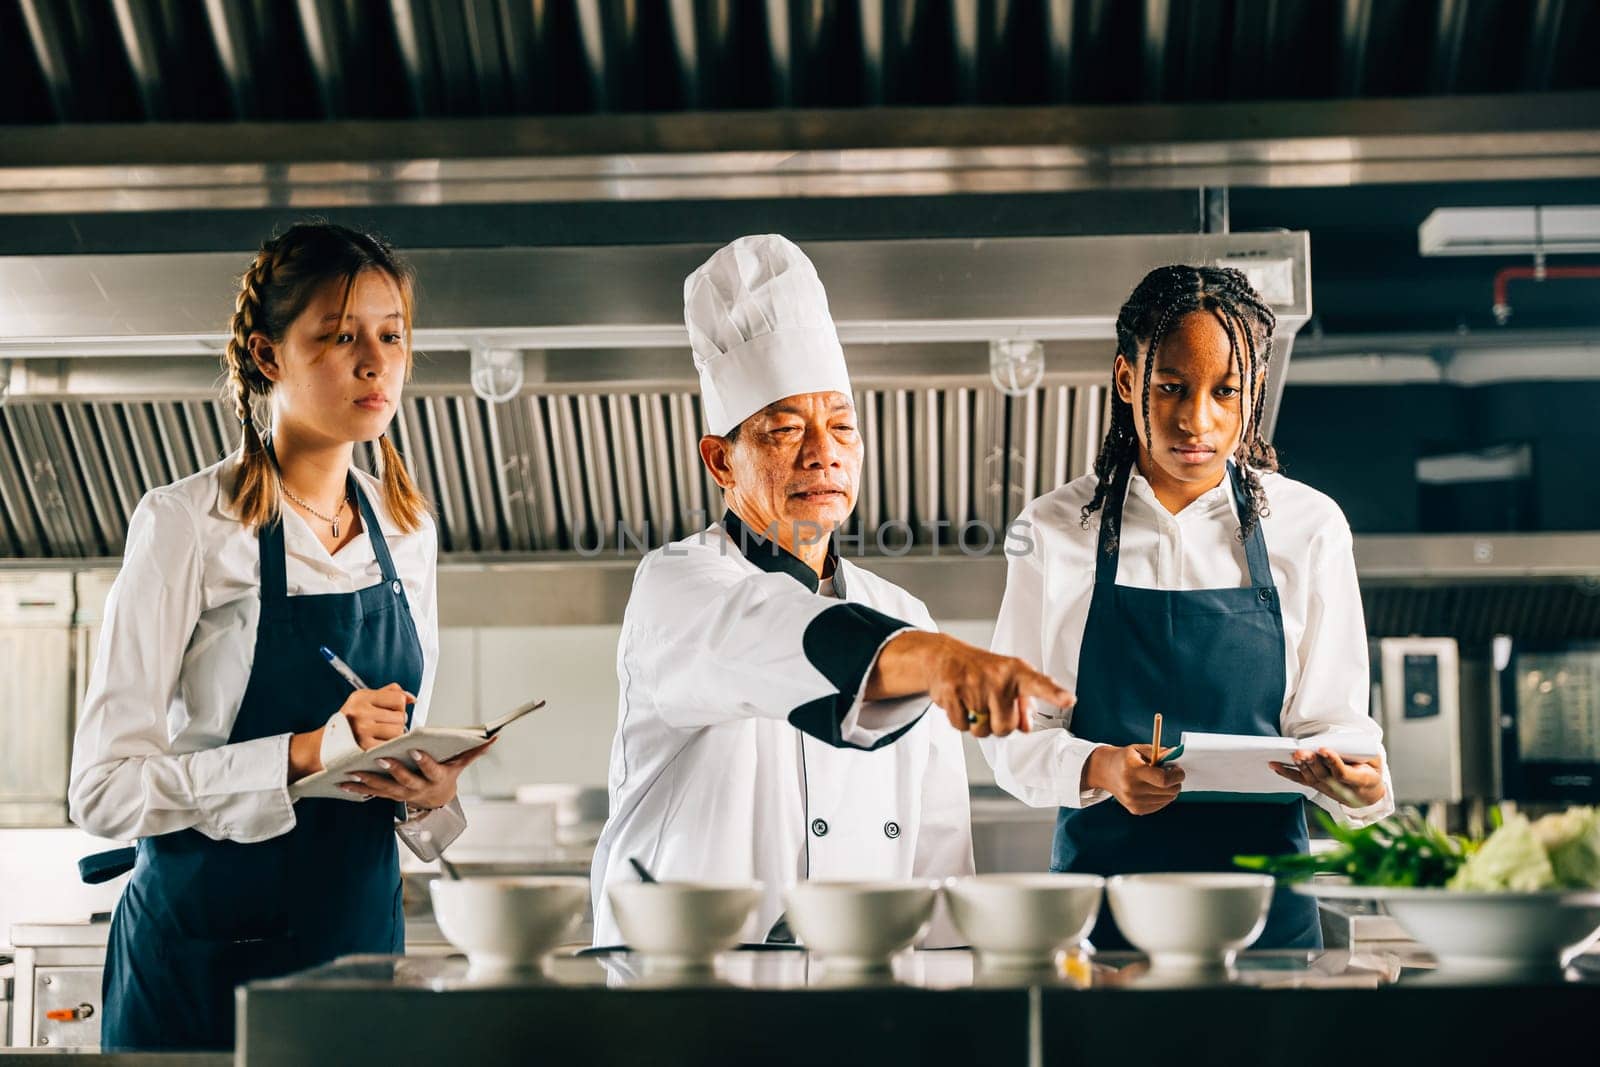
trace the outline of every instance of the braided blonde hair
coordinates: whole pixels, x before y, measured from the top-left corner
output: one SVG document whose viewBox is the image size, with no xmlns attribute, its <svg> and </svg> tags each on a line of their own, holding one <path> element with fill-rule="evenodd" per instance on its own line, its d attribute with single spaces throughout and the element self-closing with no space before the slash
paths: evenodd
<svg viewBox="0 0 1600 1067">
<path fill-rule="evenodd" d="M 242 522 L 256 530 L 278 518 L 281 487 L 279 469 L 255 422 L 255 399 L 267 397 L 275 384 L 261 372 L 249 350 L 249 336 L 259 332 L 278 343 L 318 289 L 330 281 L 344 281 L 346 302 L 356 276 L 363 270 L 380 270 L 394 281 L 402 296 L 407 353 L 406 376 L 410 377 L 413 271 L 382 238 L 319 220 L 295 224 L 279 236 L 266 240 L 242 277 L 222 361 L 243 439 L 233 498 Z M 387 433 L 380 442 L 381 483 L 386 510 L 400 529 L 410 533 L 420 528 L 428 507 Z"/>
</svg>

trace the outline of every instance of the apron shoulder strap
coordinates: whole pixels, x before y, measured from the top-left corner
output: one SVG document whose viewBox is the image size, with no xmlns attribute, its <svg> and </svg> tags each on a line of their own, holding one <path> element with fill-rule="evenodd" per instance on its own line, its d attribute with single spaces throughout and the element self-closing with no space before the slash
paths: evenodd
<svg viewBox="0 0 1600 1067">
<path fill-rule="evenodd" d="M 289 616 L 286 576 L 285 548 L 282 516 L 274 516 L 272 521 L 258 529 L 261 611 L 264 619 L 281 619 Z"/>
<path fill-rule="evenodd" d="M 373 509 L 355 474 L 351 472 L 349 476 L 349 484 L 357 502 L 363 523 L 385 582 L 392 583 L 397 580 L 397 573 L 384 536 Z"/>
<path fill-rule="evenodd" d="M 1125 467 L 1115 475 L 1103 504 L 1096 553 L 1096 584 L 1115 584 L 1120 556 L 1120 529 L 1131 468 Z M 1275 589 L 1261 523 L 1259 519 L 1245 543 L 1246 558 L 1252 586 L 1264 589 Z M 1230 460 L 1228 464 L 1228 472 L 1236 506 L 1240 514 L 1244 512 L 1248 499 L 1241 470 Z M 1104 547 L 1113 537 L 1117 544 L 1108 552 Z"/>
<path fill-rule="evenodd" d="M 1269 590 L 1276 587 L 1272 577 L 1260 517 L 1244 543 L 1251 584 L 1256 587 Z M 1227 464 L 1236 507 L 1242 517 L 1248 502 L 1243 473 L 1231 459 Z"/>
</svg>

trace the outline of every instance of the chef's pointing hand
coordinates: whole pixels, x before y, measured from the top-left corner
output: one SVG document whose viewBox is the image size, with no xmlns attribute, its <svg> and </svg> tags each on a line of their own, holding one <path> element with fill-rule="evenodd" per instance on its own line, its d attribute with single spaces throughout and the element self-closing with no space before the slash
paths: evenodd
<svg viewBox="0 0 1600 1067">
<path fill-rule="evenodd" d="M 952 725 L 959 730 L 970 730 L 975 737 L 1004 736 L 1016 730 L 1031 731 L 1027 701 L 1033 697 L 1061 707 L 1071 707 L 1076 698 L 1062 686 L 1016 657 L 994 654 L 946 635 L 922 631 L 908 631 L 893 638 L 884 646 L 868 680 L 866 696 L 870 701 L 925 693 L 945 711 Z"/>
</svg>

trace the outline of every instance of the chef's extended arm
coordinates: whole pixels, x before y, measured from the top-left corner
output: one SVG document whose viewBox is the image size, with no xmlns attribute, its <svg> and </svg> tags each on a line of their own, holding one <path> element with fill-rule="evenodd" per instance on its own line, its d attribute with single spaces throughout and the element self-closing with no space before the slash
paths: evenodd
<svg viewBox="0 0 1600 1067">
<path fill-rule="evenodd" d="M 945 635 L 923 631 L 862 605 L 822 599 L 784 575 L 739 573 L 685 556 L 663 566 L 664 555 L 641 563 L 625 625 L 623 667 L 654 693 L 660 713 L 673 726 L 691 728 L 744 717 L 784 718 L 807 733 L 840 747 L 874 748 L 894 740 L 923 713 L 931 700 L 943 708 L 952 724 L 981 736 L 1027 728 L 1026 698 L 1035 697 L 1069 707 L 1073 695 L 1017 658 L 992 654 Z"/>
<path fill-rule="evenodd" d="M 834 746 L 870 749 L 892 742 L 926 712 L 929 702 L 926 691 L 870 700 L 866 692 L 867 677 L 887 641 L 910 628 L 909 624 L 862 605 L 820 597 L 785 574 L 731 572 L 713 552 L 703 561 L 697 554 L 685 557 L 647 556 L 636 576 L 623 635 L 624 668 L 651 696 L 658 712 L 672 727 L 697 728 L 747 718 L 779 718 Z"/>
</svg>

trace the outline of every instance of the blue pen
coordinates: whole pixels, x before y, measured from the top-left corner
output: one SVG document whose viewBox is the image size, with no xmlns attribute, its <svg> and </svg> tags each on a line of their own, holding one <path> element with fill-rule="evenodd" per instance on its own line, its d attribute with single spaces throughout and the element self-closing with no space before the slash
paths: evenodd
<svg viewBox="0 0 1600 1067">
<path fill-rule="evenodd" d="M 362 690 L 370 688 L 347 663 L 330 649 L 325 646 L 320 646 L 319 651 L 329 664 L 353 689 Z"/>
</svg>

